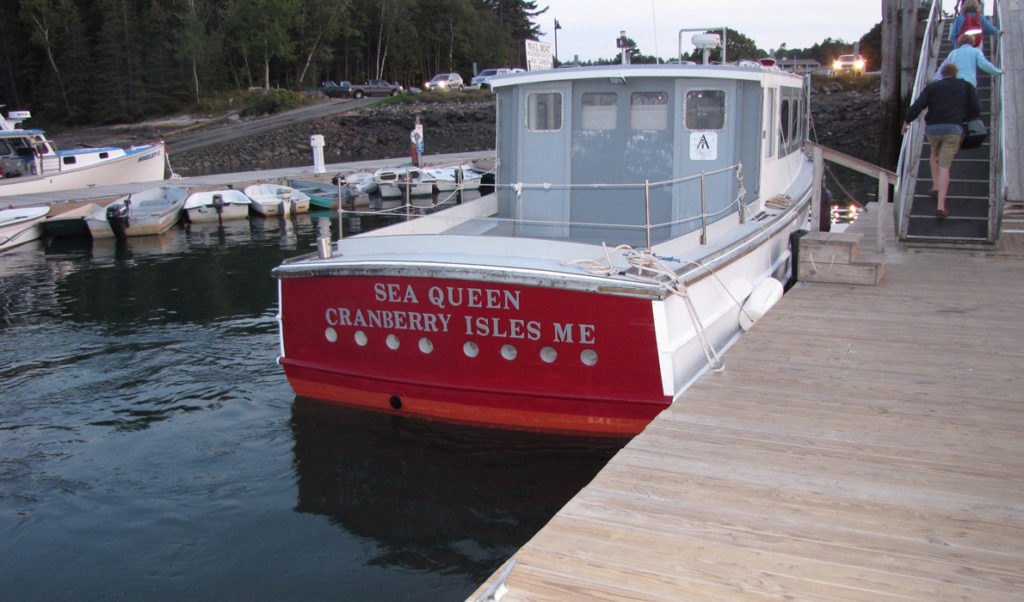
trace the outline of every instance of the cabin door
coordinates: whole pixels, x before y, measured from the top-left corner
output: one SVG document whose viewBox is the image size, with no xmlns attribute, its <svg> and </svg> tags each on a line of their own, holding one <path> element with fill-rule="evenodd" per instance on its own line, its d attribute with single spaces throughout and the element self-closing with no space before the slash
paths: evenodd
<svg viewBox="0 0 1024 602">
<path fill-rule="evenodd" d="M 677 131 L 676 178 L 685 180 L 674 186 L 672 236 L 678 236 L 701 228 L 703 211 L 706 223 L 729 217 L 736 212 L 735 201 L 739 190 L 736 169 L 728 169 L 740 162 L 736 141 L 743 130 L 745 116 L 740 114 L 740 88 L 732 80 L 679 80 L 677 84 L 676 103 L 681 119 Z"/>
<path fill-rule="evenodd" d="M 518 167 L 519 181 L 523 186 L 517 205 L 516 218 L 523 221 L 518 222 L 517 231 L 523 235 L 559 238 L 568 236 L 570 211 L 569 169 L 571 118 L 568 109 L 570 98 L 570 84 L 548 83 L 536 86 L 524 86 L 520 97 L 523 123 L 520 132 L 521 143 L 518 150 Z"/>
</svg>

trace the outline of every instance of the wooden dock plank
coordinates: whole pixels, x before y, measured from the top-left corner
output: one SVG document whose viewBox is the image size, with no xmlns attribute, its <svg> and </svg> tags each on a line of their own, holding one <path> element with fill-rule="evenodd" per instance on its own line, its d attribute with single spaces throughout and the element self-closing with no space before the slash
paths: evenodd
<svg viewBox="0 0 1024 602">
<path fill-rule="evenodd" d="M 1024 297 L 1024 259 L 975 253 L 888 248 L 885 279 L 875 287 L 815 283 L 796 287 L 725 354 L 725 372 L 707 374 L 622 450 L 552 521 L 516 554 L 505 600 L 626 600 L 735 599 L 761 597 L 819 600 L 1019 600 L 1024 589 L 1024 332 L 1019 314 Z M 871 245 L 872 216 L 862 245 Z"/>
</svg>

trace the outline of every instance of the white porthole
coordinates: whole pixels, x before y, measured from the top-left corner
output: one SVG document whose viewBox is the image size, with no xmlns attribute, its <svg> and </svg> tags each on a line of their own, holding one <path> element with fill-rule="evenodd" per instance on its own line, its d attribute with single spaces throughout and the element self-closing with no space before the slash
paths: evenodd
<svg viewBox="0 0 1024 602">
<path fill-rule="evenodd" d="M 476 343 L 471 341 L 467 341 L 463 346 L 463 350 L 465 355 L 470 358 L 474 358 L 478 356 L 479 352 L 479 347 Z"/>
<path fill-rule="evenodd" d="M 418 343 L 420 351 L 425 354 L 428 354 L 432 352 L 434 348 L 433 344 L 431 340 L 425 337 L 420 338 Z"/>
<path fill-rule="evenodd" d="M 354 333 L 354 339 L 357 345 L 361 346 L 365 346 L 368 342 L 368 338 L 364 331 L 359 330 Z"/>
<path fill-rule="evenodd" d="M 544 346 L 540 352 L 540 356 L 543 361 L 547 363 L 553 363 L 557 358 L 557 352 L 554 348 L 549 346 Z"/>
<path fill-rule="evenodd" d="M 330 327 L 326 327 L 324 334 L 325 338 L 328 342 L 333 343 L 338 340 L 338 335 L 334 328 Z"/>
<path fill-rule="evenodd" d="M 392 334 L 388 334 L 386 338 L 386 344 L 390 349 L 395 350 L 399 349 L 400 344 L 400 340 L 396 335 Z"/>
<path fill-rule="evenodd" d="M 518 353 L 516 347 L 510 344 L 504 344 L 501 349 L 501 354 L 503 358 L 510 361 L 516 359 Z"/>
<path fill-rule="evenodd" d="M 583 363 L 588 366 L 594 366 L 598 361 L 598 357 L 597 352 L 591 349 L 586 349 L 581 352 L 580 358 Z"/>
</svg>

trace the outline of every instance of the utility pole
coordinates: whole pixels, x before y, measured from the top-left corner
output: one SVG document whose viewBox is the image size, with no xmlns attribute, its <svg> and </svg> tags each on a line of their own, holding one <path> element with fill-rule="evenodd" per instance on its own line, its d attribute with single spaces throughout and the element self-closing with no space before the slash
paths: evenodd
<svg viewBox="0 0 1024 602">
<path fill-rule="evenodd" d="M 882 57 L 880 95 L 881 110 L 879 164 L 886 167 L 895 165 L 897 161 L 902 118 L 906 107 L 901 106 L 899 57 L 901 56 L 900 47 L 900 4 L 908 0 L 882 0 Z"/>
<path fill-rule="evenodd" d="M 558 59 L 558 46 L 557 35 L 558 31 L 562 28 L 557 19 L 554 19 L 554 50 L 555 66 L 557 66 L 559 62 Z"/>
</svg>

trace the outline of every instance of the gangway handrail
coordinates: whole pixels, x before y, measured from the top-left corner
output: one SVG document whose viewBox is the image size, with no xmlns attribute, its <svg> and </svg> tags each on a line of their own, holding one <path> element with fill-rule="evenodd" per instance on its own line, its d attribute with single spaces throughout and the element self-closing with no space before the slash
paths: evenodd
<svg viewBox="0 0 1024 602">
<path fill-rule="evenodd" d="M 990 241 L 994 242 L 998 239 L 1006 196 L 1006 163 L 1005 134 L 1007 121 L 1004 107 L 1008 107 L 1004 83 L 1001 77 L 992 77 L 991 112 L 990 129 L 994 130 L 990 136 L 990 201 L 995 203 L 994 211 L 990 211 L 989 222 Z M 993 36 L 992 58 L 995 65 L 1005 72 L 1006 58 L 1003 53 L 1005 47 L 999 34 Z M 1002 29 L 1005 22 L 1002 15 L 1003 3 L 993 0 L 992 14 L 998 28 Z"/>
<path fill-rule="evenodd" d="M 920 120 L 915 120 L 903 139 L 896 171 L 898 178 L 896 184 L 896 204 L 894 212 L 896 233 L 899 239 L 905 238 L 910 208 L 913 202 L 913 196 L 916 183 L 916 172 L 921 153 L 921 144 L 923 140 L 924 126 Z M 922 41 L 916 76 L 911 98 L 916 99 L 929 82 L 936 67 L 936 61 L 941 41 L 941 1 L 933 0 Z"/>
</svg>

